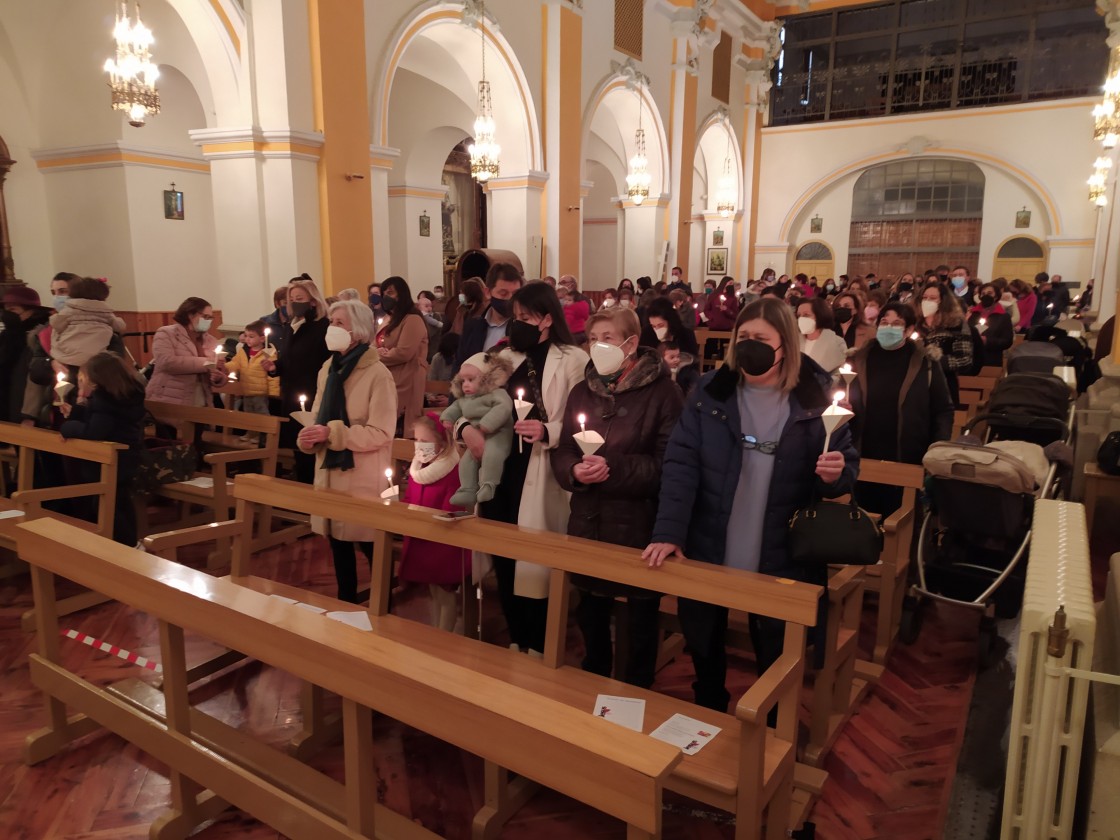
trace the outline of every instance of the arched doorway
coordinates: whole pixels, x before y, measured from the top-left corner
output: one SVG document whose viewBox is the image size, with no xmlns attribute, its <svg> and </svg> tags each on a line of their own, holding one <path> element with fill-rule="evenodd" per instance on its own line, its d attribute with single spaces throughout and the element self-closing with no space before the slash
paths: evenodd
<svg viewBox="0 0 1120 840">
<path fill-rule="evenodd" d="M 1044 246 L 1034 238 L 1026 236 L 1018 236 L 1007 239 L 997 250 L 992 272 L 992 278 L 1005 277 L 1008 281 L 1020 279 L 1032 284 L 1036 275 L 1046 269 L 1046 255 Z"/>
<path fill-rule="evenodd" d="M 834 256 L 830 247 L 822 241 L 812 241 L 804 244 L 796 251 L 793 274 L 803 273 L 809 277 L 817 277 L 823 283 L 826 279 L 834 278 Z"/>
<path fill-rule="evenodd" d="M 709 117 L 702 127 L 697 144 L 694 165 L 691 240 L 689 273 L 694 291 L 698 290 L 704 280 L 719 279 L 725 274 L 732 274 L 741 261 L 737 246 L 739 239 L 737 226 L 742 216 L 742 180 L 739 144 L 725 113 L 717 112 Z M 709 249 L 727 249 L 725 254 L 714 254 L 723 257 L 724 271 L 718 274 L 709 274 Z"/>
</svg>

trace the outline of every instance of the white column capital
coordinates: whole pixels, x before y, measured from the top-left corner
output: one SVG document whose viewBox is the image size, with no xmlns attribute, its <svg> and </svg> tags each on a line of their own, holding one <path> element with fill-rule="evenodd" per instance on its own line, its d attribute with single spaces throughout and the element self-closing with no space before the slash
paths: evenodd
<svg viewBox="0 0 1120 840">
<path fill-rule="evenodd" d="M 189 130 L 189 135 L 194 143 L 202 149 L 203 156 L 208 160 L 221 159 L 262 157 L 267 158 L 289 158 L 315 161 L 319 159 L 324 140 L 322 133 L 304 131 L 287 128 L 267 129 L 257 126 L 204 129 Z"/>
<path fill-rule="evenodd" d="M 400 155 L 400 149 L 384 146 L 370 145 L 370 164 L 371 168 L 388 170 L 394 167 L 397 159 Z"/>
</svg>

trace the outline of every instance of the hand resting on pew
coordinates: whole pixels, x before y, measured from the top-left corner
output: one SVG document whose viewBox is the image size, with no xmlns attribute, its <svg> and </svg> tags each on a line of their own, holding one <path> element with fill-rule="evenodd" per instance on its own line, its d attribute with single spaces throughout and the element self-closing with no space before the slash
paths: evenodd
<svg viewBox="0 0 1120 840">
<path fill-rule="evenodd" d="M 664 561 L 671 558 L 680 559 L 685 559 L 681 547 L 670 543 L 652 543 L 643 551 L 642 558 L 647 561 L 649 568 L 658 568 L 663 565 Z"/>
</svg>

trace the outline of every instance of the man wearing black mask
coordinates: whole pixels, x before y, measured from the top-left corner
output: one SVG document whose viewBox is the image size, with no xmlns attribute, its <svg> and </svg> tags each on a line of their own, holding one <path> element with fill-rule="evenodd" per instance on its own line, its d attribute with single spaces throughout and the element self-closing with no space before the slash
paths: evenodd
<svg viewBox="0 0 1120 840">
<path fill-rule="evenodd" d="M 523 284 L 521 273 L 515 266 L 507 263 L 494 263 L 486 274 L 485 282 L 490 298 L 490 303 L 481 316 L 464 321 L 460 343 L 453 370 L 457 372 L 465 360 L 473 355 L 490 349 L 506 337 L 510 314 L 510 300 Z"/>
</svg>

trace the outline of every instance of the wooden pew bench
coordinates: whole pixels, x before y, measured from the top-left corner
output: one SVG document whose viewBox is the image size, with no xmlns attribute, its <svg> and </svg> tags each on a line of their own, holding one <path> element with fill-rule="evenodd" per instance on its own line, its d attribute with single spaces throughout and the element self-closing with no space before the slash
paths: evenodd
<svg viewBox="0 0 1120 840">
<path fill-rule="evenodd" d="M 686 756 L 666 780 L 666 788 L 737 815 L 737 839 L 762 837 L 763 813 L 767 815 L 765 836 L 773 840 L 799 825 L 827 776 L 821 771 L 794 766 L 798 700 L 803 677 L 806 630 L 815 623 L 821 588 L 691 561 L 668 563 L 661 570 L 648 570 L 637 551 L 473 518 L 452 523 L 437 520 L 431 510 L 389 502 L 376 502 L 260 476 L 242 475 L 234 481 L 241 535 L 233 538 L 232 581 L 260 590 L 263 581 L 253 577 L 245 528 L 258 506 L 285 507 L 299 512 L 368 524 L 376 529 L 369 612 L 379 634 L 414 644 L 448 661 L 523 686 L 586 713 L 599 693 L 645 698 L 647 703 L 644 733 L 678 712 L 718 727 L 723 731 L 696 755 Z M 642 690 L 565 665 L 570 574 L 586 574 L 786 620 L 783 657 L 738 700 L 734 714 L 715 713 L 684 701 Z M 552 569 L 546 647 L 542 661 L 439 631 L 387 613 L 393 535 L 409 536 L 534 562 Z M 512 809 L 530 793 L 522 782 L 509 782 L 504 768 L 487 767 L 486 792 L 491 811 L 477 820 L 475 838 L 493 838 Z M 293 746 L 305 756 L 330 739 L 334 729 L 322 713 L 322 692 L 311 684 L 304 693 L 304 732 Z M 767 714 L 777 709 L 777 729 L 767 728 Z"/>
<path fill-rule="evenodd" d="M 0 498 L 0 511 L 22 511 L 27 521 L 47 517 L 68 522 L 76 527 L 110 538 L 113 534 L 114 518 L 117 490 L 117 468 L 119 452 L 127 448 L 122 444 L 74 439 L 65 441 L 56 431 L 0 422 L 0 445 L 14 446 L 16 462 L 15 489 L 8 498 Z M 37 457 L 40 452 L 96 465 L 98 476 L 94 482 L 35 489 L 35 469 Z M 45 502 L 91 497 L 96 501 L 97 519 L 92 523 L 43 508 Z M 105 602 L 106 598 L 93 590 L 64 598 L 55 606 L 59 614 L 66 615 Z M 0 577 L 8 577 L 22 572 L 26 566 L 20 561 L 12 561 L 0 567 Z M 9 528 L 0 529 L 0 548 L 14 552 L 16 546 Z M 26 611 L 21 618 L 22 629 L 29 631 L 33 628 L 34 611 Z"/>
<path fill-rule="evenodd" d="M 185 442 L 199 441 L 215 451 L 200 453 L 200 462 L 210 469 L 200 469 L 191 480 L 162 485 L 155 495 L 175 502 L 189 511 L 192 506 L 203 510 L 200 514 L 182 516 L 177 524 L 181 526 L 229 520 L 235 506 L 231 494 L 230 465 L 258 463 L 261 474 L 276 475 L 280 424 L 287 421 L 279 417 L 216 408 L 183 406 L 148 400 L 144 405 L 156 421 L 177 428 L 179 439 Z M 257 524 L 254 551 L 292 541 L 310 532 L 307 520 L 262 509 Z M 220 546 L 208 559 L 208 568 L 212 569 L 230 562 L 228 553 Z M 234 430 L 242 430 L 260 436 L 257 444 L 238 440 Z M 149 532 L 145 517 L 141 519 L 142 533 Z M 286 521 L 285 527 L 276 528 L 276 520 Z"/>
<path fill-rule="evenodd" d="M 360 630 L 238 585 L 111 542 L 64 524 L 41 521 L 17 526 L 20 556 L 31 564 L 37 611 L 38 651 L 30 656 L 31 680 L 45 695 L 48 724 L 26 741 L 25 758 L 31 764 L 49 759 L 75 740 L 104 726 L 145 751 L 170 768 L 172 810 L 153 825 L 149 835 L 157 840 L 179 840 L 233 805 L 288 836 L 310 840 L 368 837 L 435 840 L 437 834 L 377 803 L 371 708 L 625 821 L 629 840 L 661 837 L 662 791 L 667 775 L 682 759 L 677 748 L 596 718 L 587 706 L 579 709 L 476 669 L 469 669 L 383 634 Z M 341 696 L 346 780 L 340 784 L 190 705 L 184 638 L 187 632 L 239 647 L 258 660 Z M 53 608 L 54 574 L 67 573 L 63 555 L 72 555 L 80 567 L 78 579 L 159 620 L 163 692 L 133 678 L 104 689 L 61 665 L 58 620 Z"/>
</svg>

